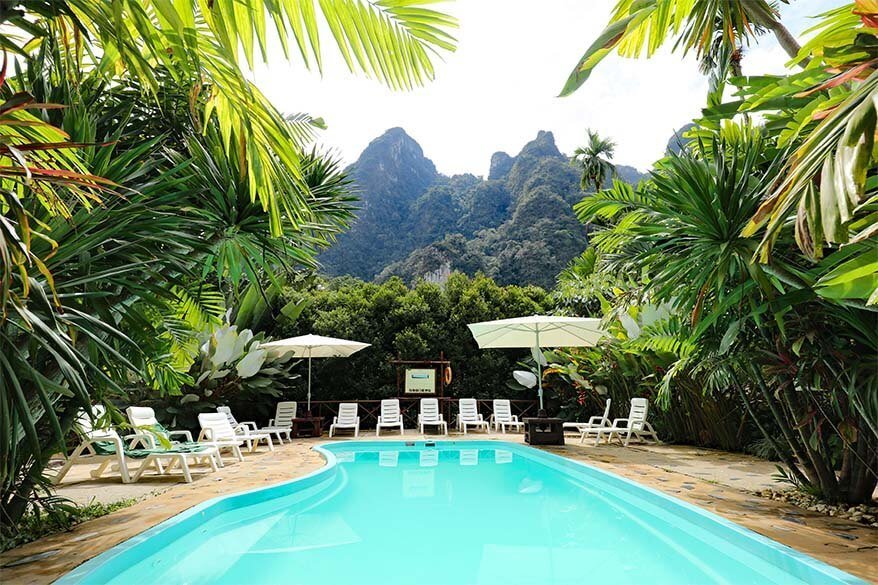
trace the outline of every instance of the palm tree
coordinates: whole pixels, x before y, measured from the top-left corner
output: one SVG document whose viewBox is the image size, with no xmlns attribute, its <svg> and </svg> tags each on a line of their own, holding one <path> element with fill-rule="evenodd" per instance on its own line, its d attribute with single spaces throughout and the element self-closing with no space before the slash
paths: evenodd
<svg viewBox="0 0 878 585">
<path fill-rule="evenodd" d="M 863 365 L 862 355 L 874 356 L 878 345 L 873 313 L 860 306 L 815 297 L 815 277 L 820 271 L 802 255 L 792 253 L 792 234 L 787 230 L 776 243 L 786 253 L 773 256 L 770 266 L 752 261 L 760 239 L 741 234 L 762 202 L 766 187 L 775 183 L 782 163 L 770 147 L 773 137 L 764 129 L 729 124 L 713 135 L 704 134 L 688 148 L 657 163 L 650 179 L 637 189 L 620 182 L 578 203 L 574 208 L 582 220 L 597 226 L 590 237 L 608 274 L 639 275 L 636 298 L 667 304 L 687 328 L 668 340 L 691 347 L 666 372 L 659 387 L 660 396 L 670 391 L 676 376 L 694 371 L 710 374 L 712 387 L 736 393 L 767 441 L 784 460 L 794 482 L 811 488 L 830 500 L 857 503 L 869 500 L 876 484 L 878 432 L 874 424 L 875 408 L 876 383 L 872 364 Z M 762 418 L 753 413 L 764 404 Z M 617 303 L 618 311 L 628 307 Z"/>
<path fill-rule="evenodd" d="M 607 55 L 614 51 L 625 57 L 636 57 L 644 53 L 651 57 L 668 39 L 675 39 L 674 48 L 686 53 L 694 48 L 700 60 L 707 53 L 716 51 L 716 40 L 720 39 L 730 55 L 751 39 L 770 30 L 791 59 L 796 59 L 801 47 L 781 22 L 776 7 L 768 0 L 728 0 L 719 2 L 712 0 L 621 0 L 617 5 L 605 29 L 586 51 L 573 70 L 561 92 L 561 96 L 570 95 L 585 82 L 596 65 Z"/>
<path fill-rule="evenodd" d="M 581 169 L 581 188 L 584 192 L 592 185 L 595 191 L 599 191 L 603 186 L 607 178 L 615 175 L 615 166 L 611 161 L 614 155 L 615 142 L 610 139 L 600 137 L 597 132 L 587 129 L 587 144 L 576 148 L 572 163 Z"/>
</svg>

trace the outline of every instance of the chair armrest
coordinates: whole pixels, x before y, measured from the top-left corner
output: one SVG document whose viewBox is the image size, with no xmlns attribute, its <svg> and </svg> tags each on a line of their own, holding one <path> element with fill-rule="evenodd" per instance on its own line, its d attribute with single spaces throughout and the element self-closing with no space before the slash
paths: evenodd
<svg viewBox="0 0 878 585">
<path fill-rule="evenodd" d="M 338 420 L 338 417 L 336 416 L 334 416 L 332 420 L 332 424 L 334 425 L 337 424 Z"/>
<path fill-rule="evenodd" d="M 180 435 L 184 437 L 187 442 L 192 442 L 193 440 L 190 431 L 186 430 L 178 430 L 174 431 L 169 431 L 167 434 L 169 438 L 175 435 Z"/>
<path fill-rule="evenodd" d="M 213 441 L 213 430 L 210 428 L 205 428 L 201 430 L 201 431 L 198 437 L 198 441 Z"/>
<path fill-rule="evenodd" d="M 145 449 L 156 449 L 155 438 L 152 434 L 146 433 L 135 433 L 133 434 L 125 435 L 122 439 L 129 441 L 128 448 L 133 450 L 138 444 L 142 444 Z"/>
<path fill-rule="evenodd" d="M 383 418 L 380 414 L 377 418 L 377 420 L 378 424 L 382 424 L 384 421 L 383 422 Z"/>
<path fill-rule="evenodd" d="M 512 415 L 511 418 L 512 422 L 517 423 L 519 423 L 520 422 L 517 415 Z"/>
<path fill-rule="evenodd" d="M 239 422 L 239 425 L 249 430 L 255 431 L 259 429 L 254 421 L 245 421 L 243 422 Z"/>
<path fill-rule="evenodd" d="M 616 418 L 618 419 L 614 419 L 612 423 L 612 427 L 617 427 L 619 426 L 618 422 L 619 423 L 624 421 L 626 423 L 626 427 L 628 426 L 629 420 L 628 418 Z"/>
<path fill-rule="evenodd" d="M 238 434 L 242 435 L 250 435 L 250 429 L 245 425 L 241 423 L 237 423 L 239 424 L 233 426 L 233 430 L 237 436 Z"/>
<path fill-rule="evenodd" d="M 603 426 L 605 418 L 601 416 L 592 416 L 588 421 L 587 425 L 591 426 L 595 426 L 596 422 Z"/>
<path fill-rule="evenodd" d="M 275 419 L 274 418 L 270 418 L 272 419 L 269 419 L 267 426 L 274 426 Z"/>
</svg>

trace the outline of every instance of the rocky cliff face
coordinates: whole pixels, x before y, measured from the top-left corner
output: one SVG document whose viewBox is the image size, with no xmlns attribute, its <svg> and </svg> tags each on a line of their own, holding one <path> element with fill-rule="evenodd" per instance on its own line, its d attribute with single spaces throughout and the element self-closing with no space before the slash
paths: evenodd
<svg viewBox="0 0 878 585">
<path fill-rule="evenodd" d="M 361 197 L 360 209 L 350 230 L 340 236 L 336 244 L 321 255 L 321 261 L 328 273 L 335 274 L 349 274 L 368 280 L 388 264 L 411 250 L 400 239 L 399 227 L 408 222 L 412 205 L 439 176 L 432 161 L 425 157 L 420 145 L 401 128 L 392 128 L 369 144 L 349 170 Z"/>
<path fill-rule="evenodd" d="M 424 155 L 419 145 L 400 128 L 393 128 L 371 143 L 350 170 L 361 192 L 362 208 L 354 227 L 320 258 L 328 274 L 349 274 L 365 279 L 384 279 L 395 275 L 411 281 L 447 267 L 469 273 L 482 271 L 503 284 L 536 284 L 550 288 L 557 273 L 587 246 L 586 229 L 575 218 L 571 206 L 584 196 L 579 187 L 579 173 L 558 149 L 551 132 L 542 131 L 514 157 L 501 151 L 492 156 L 488 180 L 469 175 L 442 176 Z M 619 168 L 620 177 L 635 183 L 642 175 L 635 169 L 623 166 Z"/>
</svg>

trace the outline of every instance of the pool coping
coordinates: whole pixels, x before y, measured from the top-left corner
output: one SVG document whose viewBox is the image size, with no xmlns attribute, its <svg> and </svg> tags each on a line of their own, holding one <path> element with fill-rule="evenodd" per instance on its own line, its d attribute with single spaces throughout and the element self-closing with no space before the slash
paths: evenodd
<svg viewBox="0 0 878 585">
<path fill-rule="evenodd" d="M 619 482 L 635 492 L 642 491 L 660 500 L 671 504 L 733 531 L 738 537 L 768 548 L 826 577 L 848 585 L 862 585 L 866 581 L 805 553 L 763 535 L 711 511 L 618 474 L 585 462 L 519 443 L 493 440 L 421 440 L 412 441 L 401 440 L 395 441 L 380 440 L 355 442 L 340 440 L 321 443 L 310 448 L 324 458 L 324 465 L 302 476 L 277 483 L 213 497 L 203 501 L 139 533 L 91 558 L 54 581 L 57 585 L 69 585 L 81 582 L 112 559 L 125 553 L 156 535 L 171 529 L 208 509 L 234 498 L 244 498 L 251 494 L 279 490 L 292 485 L 301 485 L 304 489 L 335 470 L 338 460 L 330 448 L 339 445 L 355 446 L 357 450 L 370 447 L 409 446 L 431 443 L 436 446 L 440 444 L 465 444 L 475 448 L 503 445 L 511 450 L 534 454 L 536 459 L 547 459 L 563 467 L 583 467 L 610 480 Z M 760 557 L 770 563 L 770 559 Z"/>
</svg>

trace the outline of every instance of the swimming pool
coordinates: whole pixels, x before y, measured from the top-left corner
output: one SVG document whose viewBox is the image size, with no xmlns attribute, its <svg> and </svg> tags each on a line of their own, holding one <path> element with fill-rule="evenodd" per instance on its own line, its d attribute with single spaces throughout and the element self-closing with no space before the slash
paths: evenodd
<svg viewBox="0 0 878 585">
<path fill-rule="evenodd" d="M 522 445 L 490 441 L 435 442 L 339 442 L 318 448 L 329 461 L 326 467 L 300 480 L 205 502 L 100 555 L 60 579 L 57 583 L 177 583 L 402 584 L 515 584 L 648 583 L 653 584 L 760 583 L 865 583 L 858 579 L 696 507 L 601 470 Z"/>
</svg>

